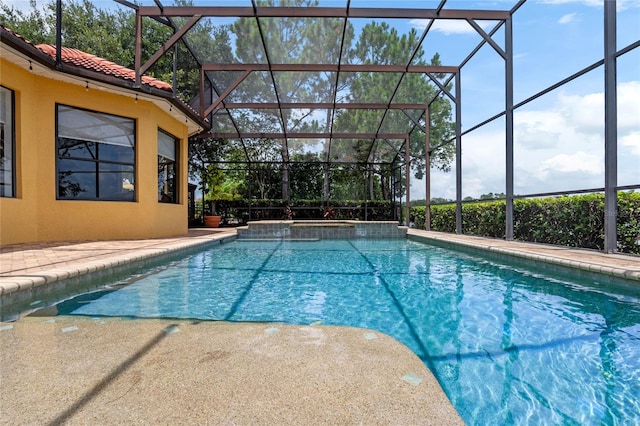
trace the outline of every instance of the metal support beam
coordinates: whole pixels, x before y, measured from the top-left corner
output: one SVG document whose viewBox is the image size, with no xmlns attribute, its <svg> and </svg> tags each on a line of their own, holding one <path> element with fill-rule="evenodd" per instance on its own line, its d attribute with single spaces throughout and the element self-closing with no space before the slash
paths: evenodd
<svg viewBox="0 0 640 426">
<path fill-rule="evenodd" d="M 491 36 L 486 33 L 474 20 L 468 19 L 466 20 L 486 42 L 490 44 L 493 49 L 505 60 L 507 55 L 505 51 L 493 40 Z M 508 21 L 512 20 L 509 17 Z"/>
<path fill-rule="evenodd" d="M 605 104 L 604 142 L 605 146 L 604 159 L 605 176 L 604 237 L 604 252 L 613 253 L 617 248 L 617 100 L 616 51 L 616 0 L 604 1 L 604 74 L 605 80 L 604 84 Z"/>
<path fill-rule="evenodd" d="M 340 103 L 312 102 L 308 102 L 290 103 L 284 102 L 279 104 L 271 102 L 262 103 L 260 102 L 227 102 L 223 107 L 228 110 L 233 109 L 250 109 L 254 108 L 261 109 L 308 109 L 369 109 L 384 110 L 388 109 L 403 110 L 422 110 L 427 106 L 424 104 L 395 103 Z M 418 126 L 420 125 L 411 117 L 408 117 Z"/>
<path fill-rule="evenodd" d="M 430 223 L 431 219 L 430 210 L 431 203 L 430 198 L 431 198 L 430 191 L 430 181 L 431 177 L 430 166 L 430 116 L 429 107 L 425 111 L 425 230 L 430 231 L 431 229 Z"/>
<path fill-rule="evenodd" d="M 427 73 L 427 75 L 430 79 L 433 82 L 439 87 L 441 91 L 447 95 L 452 101 L 455 101 L 454 97 L 446 87 L 446 85 L 441 83 L 437 78 L 430 73 Z"/>
<path fill-rule="evenodd" d="M 413 123 L 414 127 L 414 129 L 418 129 L 424 133 L 425 132 L 425 128 L 419 122 L 419 121 L 407 113 L 405 109 L 401 109 L 401 112 Z M 393 109 L 395 108 L 389 107 L 389 109 Z M 428 108 L 428 106 L 425 107 Z"/>
<path fill-rule="evenodd" d="M 142 55 L 142 16 L 139 10 L 136 10 L 135 21 L 135 27 L 136 25 L 135 34 L 135 57 L 134 61 L 135 77 L 135 84 L 139 86 L 141 85 L 141 78 L 142 76 L 140 71 L 141 67 Z"/>
<path fill-rule="evenodd" d="M 178 64 L 178 48 L 177 44 L 173 46 L 173 57 L 172 82 L 173 96 L 176 97 L 177 95 L 178 82 L 177 78 Z"/>
<path fill-rule="evenodd" d="M 61 68 L 62 64 L 61 54 L 62 44 L 62 0 L 57 0 L 56 5 L 56 60 L 55 58 L 57 68 Z"/>
<path fill-rule="evenodd" d="M 336 116 L 336 105 L 338 97 L 338 88 L 341 75 L 340 72 L 345 44 L 345 40 L 348 29 L 348 19 L 343 19 L 339 53 L 338 58 L 338 70 L 335 74 L 334 85 L 333 83 L 331 89 L 332 109 L 328 116 L 328 128 L 325 129 L 332 135 L 334 131 Z M 323 167 L 323 201 L 326 205 L 330 197 L 330 191 L 331 187 L 329 171 L 330 172 L 328 164 Z M 330 136 L 328 141 L 323 144 L 324 156 L 325 161 L 329 160 L 331 154 L 332 142 L 332 136 Z M 350 7 L 351 0 L 347 0 L 346 5 L 347 13 Z"/>
<path fill-rule="evenodd" d="M 461 82 L 461 72 L 458 72 L 455 76 L 456 102 L 455 101 L 456 109 L 456 120 L 455 124 L 456 142 L 456 234 L 462 234 L 463 231 L 462 226 L 462 161 L 461 157 L 462 153 L 461 138 L 461 88 L 460 86 Z"/>
<path fill-rule="evenodd" d="M 176 32 L 165 42 L 161 48 L 156 51 L 153 55 L 145 64 L 140 67 L 139 73 L 143 74 L 167 52 L 169 48 L 175 45 L 178 41 L 182 39 L 183 35 L 197 23 L 202 16 L 196 15 L 191 18 L 185 25 Z"/>
<path fill-rule="evenodd" d="M 235 133 L 221 133 L 213 132 L 199 136 L 206 138 L 235 139 L 241 138 L 256 139 L 282 139 L 286 138 L 295 139 L 324 139 L 329 137 L 329 133 L 306 133 L 302 132 L 298 133 L 272 133 L 268 132 L 262 133 L 257 133 L 243 132 L 239 134 Z M 405 140 L 406 133 L 382 133 L 378 134 L 374 133 L 333 133 L 332 137 L 335 139 L 378 139 Z"/>
<path fill-rule="evenodd" d="M 205 105 L 205 79 L 206 77 L 204 71 L 200 67 L 199 74 L 199 95 L 198 99 L 199 103 L 199 109 L 200 115 L 203 119 L 207 117 L 204 115 Z"/>
<path fill-rule="evenodd" d="M 252 71 L 244 71 L 242 75 L 240 76 L 221 94 L 219 96 L 207 109 L 201 112 L 201 117 L 206 117 L 212 112 L 217 109 L 221 104 L 237 86 L 245 80 Z M 274 104 L 274 108 L 279 108 L 278 104 Z M 253 106 L 262 108 L 262 107 L 258 105 Z M 228 105 L 224 105 L 228 108 Z"/>
<path fill-rule="evenodd" d="M 452 66 L 444 66 L 412 65 L 408 66 L 402 65 L 357 64 L 297 64 L 293 63 L 289 64 L 244 64 L 242 63 L 220 64 L 209 63 L 201 65 L 205 71 L 262 71 L 285 72 L 289 71 L 308 72 L 378 72 L 382 73 L 386 72 L 391 73 L 440 73 L 451 74 L 457 72 L 458 67 Z"/>
<path fill-rule="evenodd" d="M 162 8 L 154 6 L 138 6 L 143 16 L 156 17 L 184 17 L 196 15 L 223 17 L 307 18 L 357 18 L 418 19 L 464 19 L 487 20 L 503 20 L 509 17 L 509 11 L 451 9 L 447 10 L 433 9 L 399 8 L 353 8 L 331 7 L 249 7 L 241 6 L 237 7 L 217 6 L 169 6 Z"/>
<path fill-rule="evenodd" d="M 506 146 L 505 153 L 506 214 L 505 219 L 505 237 L 508 241 L 514 239 L 514 219 L 513 215 L 514 185 L 514 132 L 513 121 L 514 109 L 513 104 L 514 100 L 513 81 L 513 53 L 512 20 L 508 19 L 505 23 L 505 46 L 506 54 L 504 58 L 505 66 L 505 139 Z"/>
<path fill-rule="evenodd" d="M 410 225 L 410 185 L 411 169 L 410 146 L 410 135 L 407 133 L 405 141 L 405 175 L 406 193 L 405 216 L 405 224 L 408 228 Z"/>
</svg>

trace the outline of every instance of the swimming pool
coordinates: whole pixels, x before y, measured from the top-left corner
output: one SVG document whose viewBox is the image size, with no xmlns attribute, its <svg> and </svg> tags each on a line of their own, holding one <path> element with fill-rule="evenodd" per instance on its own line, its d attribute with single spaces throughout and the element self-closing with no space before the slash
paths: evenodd
<svg viewBox="0 0 640 426">
<path fill-rule="evenodd" d="M 358 240 L 344 241 L 237 241 L 212 248 L 111 284 L 108 288 L 63 302 L 55 308 L 60 315 L 190 318 L 236 321 L 270 321 L 287 323 L 347 325 L 374 329 L 389 334 L 410 347 L 432 371 L 467 424 L 632 424 L 640 422 L 640 298 L 637 290 L 579 279 L 546 276 L 533 271 L 407 240 Z"/>
</svg>

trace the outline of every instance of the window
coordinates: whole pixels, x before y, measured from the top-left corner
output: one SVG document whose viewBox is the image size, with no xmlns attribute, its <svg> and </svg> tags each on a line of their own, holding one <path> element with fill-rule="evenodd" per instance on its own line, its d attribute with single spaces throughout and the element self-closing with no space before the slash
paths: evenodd
<svg viewBox="0 0 640 426">
<path fill-rule="evenodd" d="M 133 119 L 79 109 L 63 105 L 57 105 L 57 199 L 124 201 L 135 201 L 135 123 Z"/>
<path fill-rule="evenodd" d="M 165 203 L 178 203 L 177 184 L 177 164 L 178 140 L 172 136 L 158 129 L 158 201 Z"/>
<path fill-rule="evenodd" d="M 14 95 L 12 91 L 4 87 L 0 86 L 0 197 L 15 197 L 15 143 L 14 120 Z"/>
</svg>

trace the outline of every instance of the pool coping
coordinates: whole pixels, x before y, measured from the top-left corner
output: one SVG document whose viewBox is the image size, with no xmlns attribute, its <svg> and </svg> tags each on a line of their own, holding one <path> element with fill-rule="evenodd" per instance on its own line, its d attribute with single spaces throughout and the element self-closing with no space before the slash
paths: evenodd
<svg viewBox="0 0 640 426">
<path fill-rule="evenodd" d="M 524 260 L 533 265 L 575 271 L 596 276 L 605 276 L 621 280 L 628 283 L 640 284 L 640 257 L 618 253 L 608 254 L 592 250 L 536 243 L 513 241 L 508 241 L 468 235 L 462 235 L 413 229 L 408 229 L 407 238 L 450 248 L 463 248 L 480 254 L 484 253 L 504 258 Z"/>
</svg>

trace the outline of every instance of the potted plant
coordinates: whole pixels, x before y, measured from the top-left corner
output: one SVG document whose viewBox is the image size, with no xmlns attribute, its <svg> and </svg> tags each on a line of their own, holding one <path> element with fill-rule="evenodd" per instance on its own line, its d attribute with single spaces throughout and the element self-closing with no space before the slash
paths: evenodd
<svg viewBox="0 0 640 426">
<path fill-rule="evenodd" d="M 219 139 L 205 139 L 197 142 L 189 144 L 189 173 L 191 177 L 200 181 L 202 185 L 202 196 L 203 225 L 209 227 L 220 227 L 221 216 L 216 213 L 215 202 L 217 194 L 217 189 L 224 180 L 222 171 L 215 163 L 222 159 L 225 148 L 225 144 L 223 140 Z"/>
<path fill-rule="evenodd" d="M 189 145 L 189 162 L 190 174 L 193 178 L 198 179 L 202 182 L 203 202 L 203 220 L 204 226 L 211 227 L 219 227 L 222 221 L 222 217 L 217 210 L 216 202 L 222 200 L 226 201 L 229 200 L 241 199 L 240 189 L 242 182 L 225 174 L 218 164 L 224 157 L 226 145 L 224 140 L 216 139 L 206 139 Z"/>
<path fill-rule="evenodd" d="M 220 226 L 221 217 L 217 212 L 215 199 L 218 199 L 219 188 L 224 180 L 222 172 L 216 164 L 209 165 L 206 169 L 206 181 L 208 190 L 204 191 L 205 197 L 204 214 L 203 216 L 204 226 L 216 228 Z"/>
<path fill-rule="evenodd" d="M 213 215 L 205 215 L 204 218 L 204 225 L 207 227 L 211 227 L 216 228 L 220 226 L 221 219 L 220 215 L 211 214 Z"/>
</svg>

